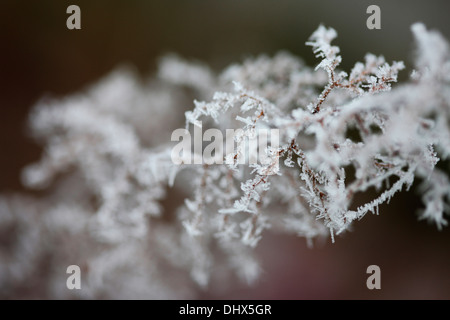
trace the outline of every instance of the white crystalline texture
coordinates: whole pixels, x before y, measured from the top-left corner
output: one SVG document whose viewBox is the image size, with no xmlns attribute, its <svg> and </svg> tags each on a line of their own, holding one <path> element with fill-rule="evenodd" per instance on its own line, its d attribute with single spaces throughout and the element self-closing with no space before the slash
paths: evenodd
<svg viewBox="0 0 450 320">
<path fill-rule="evenodd" d="M 450 52 L 448 43 L 437 31 L 428 31 L 422 24 L 414 24 L 412 29 L 416 42 L 414 71 L 410 80 L 397 84 L 398 74 L 406 66 L 401 62 L 386 63 L 384 57 L 368 54 L 348 72 L 339 69 L 341 59 L 339 48 L 331 43 L 338 35 L 334 29 L 320 26 L 307 43 L 320 60 L 315 70 L 284 51 L 272 57 L 260 56 L 231 66 L 218 75 L 202 64 L 188 62 L 174 56 L 162 58 L 158 75 L 148 81 L 140 80 L 130 69 L 120 68 L 85 92 L 62 99 L 41 100 L 30 117 L 31 133 L 44 147 L 42 159 L 24 169 L 22 182 L 30 188 L 48 189 L 46 198 L 37 200 L 20 196 L 0 198 L 0 230 L 15 239 L 6 251 L 0 251 L 0 296 L 20 290 L 29 281 L 34 267 L 48 261 L 39 284 L 49 297 L 68 298 L 191 298 L 213 280 L 228 278 L 223 272 L 228 269 L 239 278 L 250 283 L 258 277 L 261 270 L 253 251 L 268 229 L 297 234 L 312 244 L 315 238 L 329 236 L 334 241 L 358 219 L 369 213 L 379 214 L 379 206 L 418 181 L 424 205 L 419 216 L 443 228 L 448 224 L 450 185 L 447 171 L 434 167 L 450 157 Z M 174 165 L 171 160 L 171 131 L 183 126 L 184 121 L 193 136 L 195 126 L 219 128 L 225 138 L 227 129 L 235 129 L 233 152 L 224 153 L 224 164 Z M 264 162 L 248 163 L 247 140 L 260 138 L 262 130 L 279 129 L 279 143 L 276 147 L 256 145 L 265 156 Z M 65 274 L 49 270 L 64 270 L 66 261 L 78 262 L 86 274 L 82 292 L 65 290 Z M 363 193 L 373 197 L 358 207 L 354 205 L 354 198 Z M 182 107 L 190 105 L 192 92 L 199 100 L 194 101 L 192 110 L 186 112 Z"/>
</svg>

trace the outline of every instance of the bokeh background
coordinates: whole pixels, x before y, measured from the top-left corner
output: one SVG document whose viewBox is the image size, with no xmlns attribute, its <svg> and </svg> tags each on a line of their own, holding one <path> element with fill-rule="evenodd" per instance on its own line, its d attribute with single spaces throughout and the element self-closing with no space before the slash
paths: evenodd
<svg viewBox="0 0 450 320">
<path fill-rule="evenodd" d="M 21 187 L 20 176 L 21 167 L 40 158 L 41 148 L 26 134 L 27 116 L 35 101 L 45 96 L 61 96 L 81 90 L 121 64 L 133 65 L 144 77 L 155 72 L 158 58 L 167 53 L 174 52 L 185 58 L 204 61 L 218 72 L 229 64 L 260 53 L 273 54 L 282 49 L 302 57 L 310 66 L 318 62 L 304 43 L 320 23 L 336 28 L 339 36 L 335 43 L 340 46 L 343 58 L 342 68 L 347 70 L 367 52 L 384 55 L 388 61 L 404 60 L 409 68 L 414 54 L 410 24 L 420 20 L 430 28 L 437 29 L 450 40 L 449 18 L 450 2 L 445 0 L 422 1 L 418 0 L 381 1 L 351 0 L 304 1 L 268 0 L 196 0 L 176 1 L 136 0 L 122 1 L 2 0 L 0 4 L 0 193 L 30 192 Z M 252 287 L 240 283 L 225 289 L 214 287 L 201 293 L 201 298 L 266 299 L 450 299 L 450 227 L 438 232 L 436 227 L 417 220 L 416 210 L 422 206 L 414 188 L 408 193 L 403 193 L 394 198 L 389 206 L 380 206 L 380 216 L 367 216 L 355 225 L 354 231 L 338 238 L 334 245 L 328 240 L 309 250 L 303 239 L 266 233 L 258 249 L 264 271 L 262 278 Z M 382 30 L 366 29 L 366 9 L 371 3 L 381 6 Z M 72 3 L 81 7 L 82 30 L 67 30 L 66 25 L 66 9 Z M 381 266 L 382 290 L 366 289 L 366 268 L 372 264 Z M 40 298 L 29 291 L 26 296 L 13 298 Z M 409 72 L 403 72 L 403 80 Z"/>
</svg>

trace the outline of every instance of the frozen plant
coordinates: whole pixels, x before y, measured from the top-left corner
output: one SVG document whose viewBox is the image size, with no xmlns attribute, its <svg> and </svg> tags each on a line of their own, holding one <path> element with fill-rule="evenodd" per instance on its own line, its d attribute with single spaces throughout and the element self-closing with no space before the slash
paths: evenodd
<svg viewBox="0 0 450 320">
<path fill-rule="evenodd" d="M 266 229 L 297 234 L 312 243 L 314 238 L 331 236 L 332 241 L 367 213 L 378 213 L 378 207 L 419 179 L 425 207 L 419 217 L 432 221 L 440 228 L 447 224 L 444 214 L 449 213 L 450 187 L 447 173 L 435 167 L 438 161 L 448 159 L 450 152 L 450 46 L 438 32 L 426 30 L 422 24 L 414 24 L 412 29 L 417 45 L 414 71 L 406 83 L 393 85 L 404 66 L 402 62 L 387 63 L 383 57 L 368 54 L 347 73 L 339 69 L 341 58 L 338 47 L 332 44 L 337 35 L 335 29 L 319 26 L 307 43 L 320 61 L 315 69 L 308 68 L 302 60 L 282 52 L 272 58 L 261 56 L 229 67 L 218 76 L 203 64 L 186 62 L 172 55 L 161 60 L 158 76 L 144 83 L 130 70 L 120 69 L 83 93 L 62 99 L 39 102 L 31 116 L 32 133 L 45 147 L 43 159 L 25 169 L 22 180 L 28 187 L 48 190 L 45 199 L 35 199 L 23 196 L 4 196 L 0 202 L 0 229 L 16 240 L 0 252 L 0 296 L 19 289 L 31 278 L 33 269 L 41 268 L 40 287 L 44 295 L 51 297 L 124 297 L 169 298 L 194 297 L 196 286 L 189 285 L 191 281 L 204 288 L 211 282 L 224 280 L 231 275 L 223 270 L 231 270 L 245 281 L 252 282 L 259 276 L 260 268 L 252 252 Z M 180 126 L 183 119 L 175 118 L 192 97 L 196 98 L 193 109 L 185 113 L 186 125 L 189 130 L 201 124 L 222 130 L 241 129 L 235 137 L 236 148 L 225 156 L 225 164 L 177 165 L 171 161 L 171 132 Z M 257 136 L 261 129 L 279 129 L 279 147 L 264 150 L 269 160 L 262 164 L 248 165 L 242 158 L 246 139 Z M 77 263 L 87 275 L 83 290 L 68 291 L 65 286 L 65 267 Z M 367 203 L 357 206 L 354 200 L 361 194 L 373 196 Z"/>
</svg>

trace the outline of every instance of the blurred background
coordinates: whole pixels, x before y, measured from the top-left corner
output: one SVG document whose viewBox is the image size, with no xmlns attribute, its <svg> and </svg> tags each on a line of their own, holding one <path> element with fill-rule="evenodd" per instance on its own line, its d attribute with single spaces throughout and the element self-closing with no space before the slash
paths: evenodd
<svg viewBox="0 0 450 320">
<path fill-rule="evenodd" d="M 429 28 L 439 30 L 446 38 L 450 38 L 449 22 L 450 2 L 444 0 L 422 1 L 398 1 L 334 0 L 320 1 L 252 0 L 122 1 L 2 0 L 0 7 L 0 194 L 28 192 L 20 184 L 20 174 L 22 167 L 40 158 L 41 148 L 26 134 L 27 116 L 34 103 L 44 96 L 61 96 L 79 91 L 122 64 L 133 65 L 144 77 L 155 72 L 158 58 L 167 53 L 174 52 L 185 58 L 203 61 L 218 72 L 229 64 L 262 53 L 271 55 L 282 49 L 303 58 L 311 67 L 317 63 L 310 49 L 303 44 L 320 23 L 336 28 L 339 35 L 335 43 L 340 46 L 343 58 L 342 69 L 347 70 L 367 52 L 384 55 L 387 61 L 403 60 L 409 68 L 414 52 L 410 24 L 421 20 Z M 341 237 L 333 245 L 329 240 L 309 250 L 302 238 L 266 234 L 258 248 L 264 272 L 259 282 L 252 287 L 242 284 L 223 290 L 216 288 L 204 292 L 200 298 L 270 299 L 450 299 L 450 228 L 438 231 L 436 227 L 417 220 L 416 211 L 422 204 L 413 189 L 408 193 L 404 192 L 394 198 L 389 206 L 380 206 L 380 216 L 367 216 L 355 225 L 354 231 Z M 81 7 L 81 30 L 67 30 L 66 25 L 66 9 L 71 3 Z M 381 267 L 381 290 L 368 290 L 366 286 L 366 268 L 373 263 Z M 366 25 L 366 9 L 372 3 L 381 7 L 381 30 L 367 30 Z M 402 74 L 403 80 L 409 75 L 407 71 Z"/>
</svg>

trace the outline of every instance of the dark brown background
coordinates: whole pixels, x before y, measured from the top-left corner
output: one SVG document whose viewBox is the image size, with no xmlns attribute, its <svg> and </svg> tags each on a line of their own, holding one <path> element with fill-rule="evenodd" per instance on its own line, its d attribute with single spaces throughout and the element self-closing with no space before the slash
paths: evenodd
<svg viewBox="0 0 450 320">
<path fill-rule="evenodd" d="M 448 16 L 450 3 L 444 0 L 424 1 L 275 1 L 271 0 L 185 1 L 47 1 L 31 1 L 3 0 L 0 4 L 0 194 L 24 191 L 20 183 L 20 171 L 23 166 L 39 158 L 41 150 L 26 134 L 27 115 L 34 102 L 46 95 L 63 95 L 75 92 L 104 75 L 119 64 L 131 63 L 144 75 L 154 72 L 157 58 L 167 52 L 175 52 L 185 57 L 204 61 L 218 70 L 245 57 L 261 53 L 273 54 L 282 48 L 305 58 L 311 66 L 317 62 L 304 43 L 320 23 L 334 27 L 340 35 L 335 43 L 341 47 L 344 60 L 342 66 L 346 70 L 368 52 L 385 55 L 387 60 L 405 60 L 409 66 L 413 56 L 410 24 L 417 21 L 425 22 L 428 27 L 437 29 L 450 39 Z M 204 293 L 204 298 L 272 298 L 289 299 L 312 298 L 450 298 L 450 233 L 448 228 L 441 232 L 424 222 L 418 222 L 415 212 L 420 206 L 420 200 L 413 190 L 396 197 L 389 206 L 380 206 L 380 216 L 368 216 L 355 225 L 355 231 L 337 239 L 337 244 L 324 243 L 311 250 L 307 249 L 303 239 L 266 235 L 259 248 L 263 259 L 264 275 L 256 287 L 239 286 L 220 292 L 219 288 Z M 370 291 L 365 287 L 367 265 L 378 264 L 382 271 L 382 291 Z M 82 14 L 82 30 L 70 31 L 66 29 L 66 7 L 71 4 L 80 5 Z M 382 29 L 369 31 L 366 27 L 366 7 L 371 4 L 378 4 L 382 11 Z"/>
</svg>

